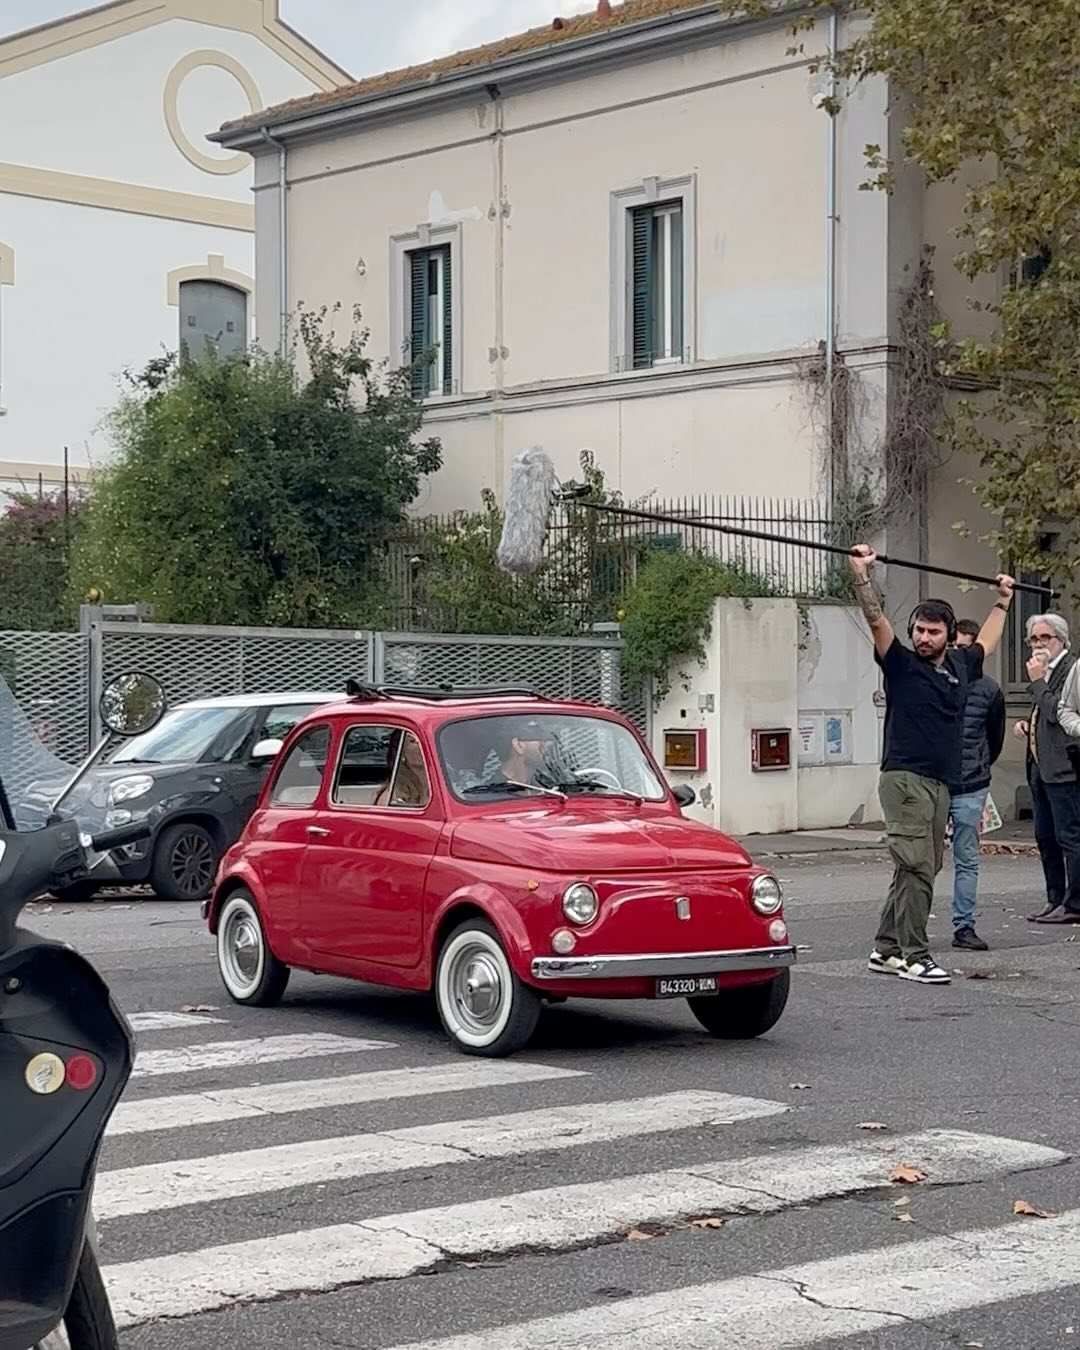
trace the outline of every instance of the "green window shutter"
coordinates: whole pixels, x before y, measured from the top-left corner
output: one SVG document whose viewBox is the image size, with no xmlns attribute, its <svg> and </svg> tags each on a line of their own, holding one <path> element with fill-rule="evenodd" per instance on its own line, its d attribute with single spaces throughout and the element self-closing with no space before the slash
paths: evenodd
<svg viewBox="0 0 1080 1350">
<path fill-rule="evenodd" d="M 653 243 L 654 235 L 654 214 L 651 207 L 635 209 L 632 214 L 632 355 L 634 368 L 650 367 L 653 363 L 653 303 L 654 269 Z"/>
<path fill-rule="evenodd" d="M 453 308 L 451 254 L 451 247 L 447 245 L 440 250 L 443 257 L 443 313 L 442 317 L 443 327 L 442 339 L 443 345 L 443 368 L 441 373 L 443 393 L 450 396 L 453 392 L 453 327 L 452 320 Z"/>
<path fill-rule="evenodd" d="M 432 346 L 433 335 L 429 331 L 429 253 L 426 249 L 409 253 L 410 275 L 411 344 L 410 356 L 413 363 L 412 374 L 412 390 L 414 398 L 424 398 L 431 388 L 431 375 L 430 366 L 419 362 Z"/>
</svg>

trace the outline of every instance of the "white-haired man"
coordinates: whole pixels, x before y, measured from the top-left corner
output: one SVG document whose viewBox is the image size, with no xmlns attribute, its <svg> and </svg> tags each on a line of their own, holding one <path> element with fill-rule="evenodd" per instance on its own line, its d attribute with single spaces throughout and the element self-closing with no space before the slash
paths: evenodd
<svg viewBox="0 0 1080 1350">
<path fill-rule="evenodd" d="M 1033 709 L 1029 719 L 1016 723 L 1015 734 L 1027 742 L 1027 776 L 1031 793 L 1036 841 L 1043 867 L 1046 887 L 1046 905 L 1040 913 L 1028 917 L 1034 922 L 1049 924 L 1080 924 L 1080 787 L 1070 751 L 1070 733 L 1059 714 L 1065 687 L 1076 661 L 1069 649 L 1069 626 L 1060 614 L 1049 613 L 1032 616 L 1026 623 L 1026 635 L 1031 654 L 1026 666 Z"/>
</svg>

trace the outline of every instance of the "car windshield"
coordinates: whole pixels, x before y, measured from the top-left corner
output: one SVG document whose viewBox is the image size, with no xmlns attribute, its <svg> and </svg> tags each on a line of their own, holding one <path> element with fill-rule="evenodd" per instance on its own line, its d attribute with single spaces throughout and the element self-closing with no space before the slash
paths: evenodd
<svg viewBox="0 0 1080 1350">
<path fill-rule="evenodd" d="M 629 796 L 641 800 L 662 801 L 667 793 L 634 735 L 622 725 L 599 717 L 559 713 L 522 713 L 468 719 L 446 724 L 439 733 L 437 743 L 446 781 L 457 798 L 470 803 L 554 794 L 567 795 Z"/>
<path fill-rule="evenodd" d="M 235 706 L 179 708 L 169 713 L 150 731 L 126 741 L 106 760 L 110 763 L 188 763 L 200 761 L 220 734 L 243 710 Z"/>
</svg>

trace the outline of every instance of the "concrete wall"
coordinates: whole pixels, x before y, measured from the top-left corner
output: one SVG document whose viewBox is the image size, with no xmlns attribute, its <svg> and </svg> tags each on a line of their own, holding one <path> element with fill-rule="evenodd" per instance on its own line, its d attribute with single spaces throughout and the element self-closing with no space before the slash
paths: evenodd
<svg viewBox="0 0 1080 1350">
<path fill-rule="evenodd" d="M 685 814 L 736 835 L 836 827 L 874 818 L 880 727 L 874 696 L 879 682 L 868 637 L 855 611 L 835 606 L 811 606 L 803 618 L 793 600 L 717 600 L 704 665 L 689 668 L 689 690 L 679 678 L 653 719 L 654 749 L 663 764 L 664 731 L 705 730 L 708 760 L 702 774 L 666 769 L 670 782 L 694 787 L 699 799 Z M 752 767 L 751 733 L 756 729 L 786 729 L 791 734 L 792 766 L 788 769 L 759 772 Z"/>
</svg>

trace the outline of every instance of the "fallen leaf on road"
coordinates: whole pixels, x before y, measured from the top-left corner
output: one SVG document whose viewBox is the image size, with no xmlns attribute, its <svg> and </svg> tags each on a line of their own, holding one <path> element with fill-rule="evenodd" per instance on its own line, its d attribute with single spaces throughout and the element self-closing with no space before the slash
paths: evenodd
<svg viewBox="0 0 1080 1350">
<path fill-rule="evenodd" d="M 914 1184 L 926 1180 L 927 1174 L 913 1165 L 905 1164 L 895 1167 L 889 1175 L 889 1180 L 895 1182 L 903 1184 Z"/>
<path fill-rule="evenodd" d="M 965 1350 L 983 1350 L 984 1343 L 979 1341 L 970 1341 L 964 1344 Z"/>
<path fill-rule="evenodd" d="M 811 1085 L 806 1083 L 792 1083 L 789 1087 L 793 1090 L 811 1090 Z"/>
<path fill-rule="evenodd" d="M 967 978 L 973 980 L 991 980 L 997 978 L 993 972 L 982 970 L 973 970 L 965 973 Z"/>
<path fill-rule="evenodd" d="M 909 1197 L 903 1194 L 892 1202 L 894 1207 L 900 1207 L 907 1206 L 910 1202 Z"/>
<path fill-rule="evenodd" d="M 631 1229 L 625 1236 L 627 1241 L 643 1241 L 650 1240 L 654 1235 L 638 1229 Z"/>
<path fill-rule="evenodd" d="M 813 949 L 812 945 L 804 944 L 796 944 L 796 952 L 811 952 Z"/>
<path fill-rule="evenodd" d="M 1017 1215 L 1046 1219 L 1060 1217 L 1059 1212 L 1044 1210 L 1034 1206 L 1024 1200 L 1018 1200 L 1014 1202 L 1013 1213 Z"/>
<path fill-rule="evenodd" d="M 206 1013 L 213 1012 L 218 1010 L 217 1006 L 197 1004 L 197 1005 L 188 1004 L 182 1006 L 180 1011 L 184 1013 Z"/>
<path fill-rule="evenodd" d="M 914 1222 L 913 1216 L 908 1212 L 904 1212 L 893 1216 L 894 1221 L 906 1223 Z"/>
<path fill-rule="evenodd" d="M 725 1220 L 721 1218 L 712 1216 L 708 1216 L 691 1220 L 690 1225 L 697 1228 L 704 1229 L 719 1229 L 725 1226 Z"/>
<path fill-rule="evenodd" d="M 856 1128 L 863 1130 L 877 1131 L 889 1128 L 884 1123 L 871 1121 L 859 1123 Z"/>
</svg>

